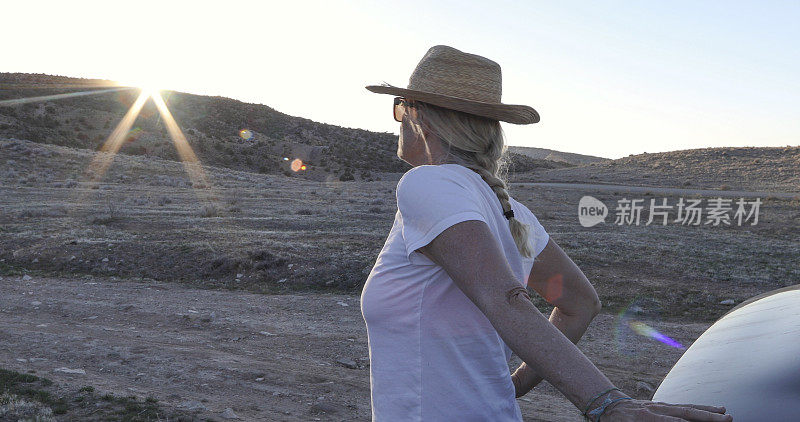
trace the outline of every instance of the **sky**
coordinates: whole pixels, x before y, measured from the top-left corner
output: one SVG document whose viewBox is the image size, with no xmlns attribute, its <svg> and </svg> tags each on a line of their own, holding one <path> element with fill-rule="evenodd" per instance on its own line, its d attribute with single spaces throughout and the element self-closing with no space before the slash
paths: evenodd
<svg viewBox="0 0 800 422">
<path fill-rule="evenodd" d="M 431 46 L 442 44 L 492 59 L 502 66 L 503 104 L 526 104 L 538 110 L 542 121 L 531 125 L 503 124 L 508 145 L 536 147 L 613 158 L 642 153 L 725 146 L 800 146 L 800 2 L 792 1 L 491 1 L 251 1 L 199 2 L 139 0 L 135 2 L 95 1 L 18 1 L 3 5 L 1 72 L 25 72 L 105 79 L 205 95 L 218 95 L 272 107 L 282 112 L 320 122 L 397 134 L 400 126 L 391 116 L 391 96 L 368 92 L 364 86 L 385 82 L 404 87 L 417 64 Z"/>
</svg>

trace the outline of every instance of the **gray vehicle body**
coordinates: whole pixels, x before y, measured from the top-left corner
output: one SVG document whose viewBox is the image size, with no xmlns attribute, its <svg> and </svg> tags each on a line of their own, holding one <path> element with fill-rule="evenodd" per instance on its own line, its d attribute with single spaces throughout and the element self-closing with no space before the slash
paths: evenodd
<svg viewBox="0 0 800 422">
<path fill-rule="evenodd" d="M 800 421 L 800 284 L 765 293 L 747 300 L 729 311 L 704 332 L 686 351 L 670 371 L 655 392 L 653 400 L 670 403 L 691 403 L 724 406 L 737 422 L 758 421 Z"/>
</svg>

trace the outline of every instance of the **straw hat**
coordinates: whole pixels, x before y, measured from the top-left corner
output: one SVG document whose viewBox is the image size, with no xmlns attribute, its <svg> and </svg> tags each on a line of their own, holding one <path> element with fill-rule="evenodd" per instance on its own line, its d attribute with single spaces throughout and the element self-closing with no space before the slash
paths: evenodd
<svg viewBox="0 0 800 422">
<path fill-rule="evenodd" d="M 496 62 L 478 55 L 466 53 L 445 45 L 438 45 L 430 48 L 412 73 L 407 88 L 396 87 L 388 84 L 365 86 L 372 92 L 399 96 L 432 104 L 446 108 L 516 124 L 528 124 L 540 122 L 539 113 L 530 106 L 504 104 L 500 102 L 502 90 L 501 68 Z"/>
</svg>

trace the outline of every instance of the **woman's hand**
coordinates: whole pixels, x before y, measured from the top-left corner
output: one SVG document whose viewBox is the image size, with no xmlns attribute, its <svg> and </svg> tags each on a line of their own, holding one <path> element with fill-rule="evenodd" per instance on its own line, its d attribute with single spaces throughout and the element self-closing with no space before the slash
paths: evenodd
<svg viewBox="0 0 800 422">
<path fill-rule="evenodd" d="M 673 404 L 643 400 L 622 400 L 610 405 L 600 417 L 601 422 L 669 422 L 691 421 L 724 422 L 733 421 L 732 415 L 726 415 L 724 407 L 690 404 Z"/>
<path fill-rule="evenodd" d="M 511 375 L 512 380 L 515 388 L 515 398 L 518 398 L 526 394 L 529 391 L 524 391 L 521 385 L 521 383 L 516 373 Z"/>
<path fill-rule="evenodd" d="M 523 396 L 526 394 L 543 380 L 543 378 L 537 374 L 535 370 L 523 362 L 511 376 L 515 389 L 515 397 L 518 398 Z"/>
</svg>

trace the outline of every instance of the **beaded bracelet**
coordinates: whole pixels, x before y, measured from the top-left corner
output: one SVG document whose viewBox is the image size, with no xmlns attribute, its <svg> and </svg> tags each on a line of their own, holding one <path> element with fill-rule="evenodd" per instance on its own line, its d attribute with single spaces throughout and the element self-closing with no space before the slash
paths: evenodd
<svg viewBox="0 0 800 422">
<path fill-rule="evenodd" d="M 608 406 L 618 401 L 625 400 L 632 400 L 632 397 L 622 397 L 612 400 L 608 397 L 606 397 L 601 405 L 597 408 L 587 413 L 586 416 L 587 420 L 591 420 L 588 415 L 596 416 L 595 422 L 599 422 L 600 418 L 604 413 Z"/>
<path fill-rule="evenodd" d="M 585 416 L 587 412 L 596 399 L 609 392 L 615 390 L 622 391 L 618 388 L 616 386 L 598 394 L 591 399 L 582 413 Z"/>
</svg>

